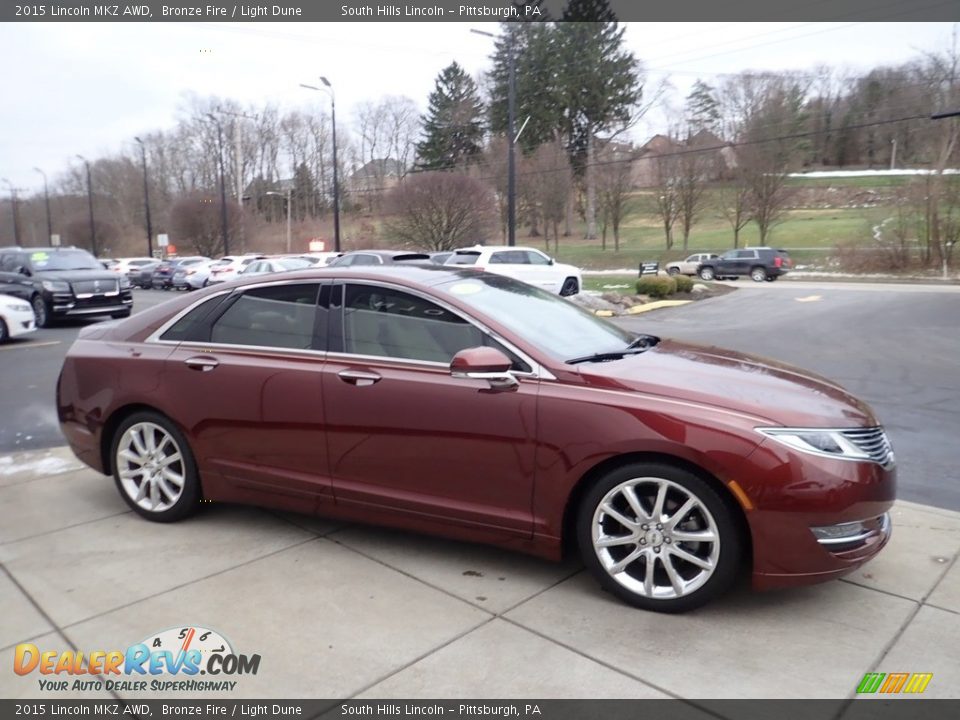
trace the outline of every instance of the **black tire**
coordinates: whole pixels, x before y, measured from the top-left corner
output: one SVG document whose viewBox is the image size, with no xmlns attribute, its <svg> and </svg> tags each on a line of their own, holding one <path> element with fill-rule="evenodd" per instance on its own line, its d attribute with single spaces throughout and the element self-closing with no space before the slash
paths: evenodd
<svg viewBox="0 0 960 720">
<path fill-rule="evenodd" d="M 122 311 L 111 314 L 111 318 L 116 319 L 121 319 L 130 317 L 132 311 L 129 309 Z"/>
<path fill-rule="evenodd" d="M 698 275 L 702 280 L 709 281 L 716 279 L 716 275 L 715 270 L 711 267 L 703 267 L 698 270 Z"/>
<path fill-rule="evenodd" d="M 157 412 L 145 411 L 130 415 L 118 426 L 111 441 L 110 463 L 116 486 L 121 496 L 134 512 L 149 520 L 157 522 L 174 522 L 192 515 L 200 506 L 202 495 L 199 476 L 193 454 L 185 437 L 172 421 Z M 168 502 L 168 506 L 152 510 L 141 505 L 130 493 L 149 481 L 144 475 L 148 470 L 134 469 L 127 467 L 133 473 L 142 473 L 139 486 L 134 478 L 127 478 L 132 485 L 126 486 L 121 478 L 121 469 L 118 455 L 122 442 L 127 443 L 126 433 L 137 426 L 144 441 L 145 426 L 158 428 L 170 438 L 172 446 L 162 443 L 157 453 L 169 458 L 174 452 L 160 453 L 166 448 L 179 453 L 181 459 L 167 466 L 182 476 L 182 483 L 179 495 L 171 503 L 171 498 L 158 489 L 157 497 Z M 140 468 L 149 469 L 149 464 L 141 464 Z M 165 480 L 168 487 L 176 487 Z"/>
<path fill-rule="evenodd" d="M 768 277 L 766 270 L 761 266 L 756 266 L 750 269 L 750 276 L 753 281 L 758 282 L 765 282 Z"/>
<path fill-rule="evenodd" d="M 673 267 L 672 268 L 668 268 L 667 271 L 668 275 L 672 276 L 676 276 L 680 274 L 680 272 L 679 268 Z"/>
<path fill-rule="evenodd" d="M 767 282 L 773 282 L 777 280 L 778 278 L 778 276 L 772 275 L 773 276 L 768 276 L 766 279 Z"/>
<path fill-rule="evenodd" d="M 48 305 L 41 295 L 35 295 L 31 302 L 34 313 L 37 328 L 46 328 L 51 326 L 52 322 L 51 312 Z"/>
<path fill-rule="evenodd" d="M 575 295 L 579 292 L 579 283 L 575 277 L 567 277 L 565 280 L 561 288 L 560 295 L 565 297 Z"/>
<path fill-rule="evenodd" d="M 602 587 L 630 605 L 644 609 L 668 613 L 685 612 L 701 606 L 727 592 L 737 579 L 743 558 L 744 540 L 732 507 L 709 482 L 691 472 L 666 463 L 632 463 L 613 470 L 601 478 L 587 491 L 578 509 L 576 532 L 583 562 Z M 632 511 L 625 495 L 618 495 L 620 489 L 631 486 L 645 513 L 653 514 L 653 496 L 646 493 L 663 485 L 665 489 L 663 512 L 657 522 Z M 594 546 L 594 529 L 616 539 L 634 536 L 638 539 L 600 548 Z M 646 576 L 648 556 L 651 560 L 655 596 L 660 588 L 661 597 L 651 597 L 638 587 Z M 682 518 L 671 518 L 666 514 L 686 503 L 685 498 L 693 498 L 699 503 Z M 673 534 L 710 532 L 717 540 L 695 541 L 673 539 Z M 600 509 L 600 505 L 608 501 L 625 520 L 636 520 L 633 530 Z M 611 574 L 603 563 L 621 563 L 633 554 L 636 559 L 627 562 L 623 570 Z M 667 563 L 677 575 L 682 592 L 678 594 L 667 570 Z M 710 571 L 685 559 L 688 555 L 711 565 Z"/>
<path fill-rule="evenodd" d="M 4 344 L 10 339 L 8 329 L 6 324 L 4 320 L 0 317 L 0 344 Z"/>
</svg>

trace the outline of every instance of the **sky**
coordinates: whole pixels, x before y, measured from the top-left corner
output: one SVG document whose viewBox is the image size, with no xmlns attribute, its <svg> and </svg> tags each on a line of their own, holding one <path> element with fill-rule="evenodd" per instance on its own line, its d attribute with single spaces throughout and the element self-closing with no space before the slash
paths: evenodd
<svg viewBox="0 0 960 720">
<path fill-rule="evenodd" d="M 469 33 L 471 27 L 496 33 L 497 23 L 384 22 L 198 24 L 196 23 L 0 23 L 0 67 L 5 68 L 0 117 L 0 175 L 28 194 L 42 188 L 42 178 L 33 168 L 45 169 L 52 181 L 82 154 L 91 159 L 131 149 L 134 136 L 174 126 L 189 94 L 235 99 L 243 104 L 273 102 L 285 109 L 329 108 L 328 96 L 298 87 L 300 83 L 316 84 L 324 74 L 336 89 L 338 127 L 350 127 L 355 105 L 389 95 L 407 95 L 423 110 L 438 73 L 455 59 L 476 77 L 489 69 L 493 39 Z M 625 43 L 645 65 L 650 84 L 669 76 L 680 102 L 698 76 L 711 83 L 743 70 L 809 70 L 820 64 L 857 73 L 881 64 L 895 64 L 949 46 L 953 26 L 948 23 L 690 23 L 625 23 Z M 634 130 L 634 139 L 641 142 L 658 130 L 663 117 L 654 112 Z M 0 197 L 9 192 L 3 182 Z"/>
</svg>

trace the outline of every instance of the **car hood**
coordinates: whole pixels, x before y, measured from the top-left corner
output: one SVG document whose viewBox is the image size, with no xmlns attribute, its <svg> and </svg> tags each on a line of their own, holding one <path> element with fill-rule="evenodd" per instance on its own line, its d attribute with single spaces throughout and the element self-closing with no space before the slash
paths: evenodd
<svg viewBox="0 0 960 720">
<path fill-rule="evenodd" d="M 24 300 L 20 298 L 5 294 L 0 294 L 0 307 L 8 308 L 8 309 L 14 306 L 21 306 L 28 303 Z"/>
<path fill-rule="evenodd" d="M 576 274 L 580 274 L 581 272 L 580 268 L 572 265 L 561 263 L 556 263 L 556 261 L 553 265 L 554 269 L 564 272 Z"/>
<path fill-rule="evenodd" d="M 646 352 L 610 362 L 579 365 L 583 378 L 590 384 L 657 395 L 736 411 L 779 425 L 799 427 L 857 427 L 878 425 L 870 407 L 830 380 L 787 364 L 764 358 L 709 346 L 665 340 Z"/>
<path fill-rule="evenodd" d="M 39 271 L 35 273 L 34 278 L 37 280 L 76 281 L 93 280 L 112 281 L 119 279 L 119 274 L 113 271 L 104 269 L 103 270 L 91 269 L 89 270 L 61 270 Z"/>
</svg>

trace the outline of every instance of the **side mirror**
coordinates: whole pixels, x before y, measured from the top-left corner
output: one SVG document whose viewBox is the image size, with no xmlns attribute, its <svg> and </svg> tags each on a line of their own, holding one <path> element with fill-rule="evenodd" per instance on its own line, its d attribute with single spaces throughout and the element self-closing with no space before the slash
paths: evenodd
<svg viewBox="0 0 960 720">
<path fill-rule="evenodd" d="M 486 380 L 489 384 L 490 390 L 497 392 L 515 390 L 520 384 L 510 371 L 513 362 L 500 350 L 490 347 L 475 347 L 462 350 L 453 357 L 450 367 L 452 377 L 458 378 Z"/>
<path fill-rule="evenodd" d="M 550 257 L 549 260 L 548 264 L 550 265 L 554 265 L 554 258 Z"/>
<path fill-rule="evenodd" d="M 30 269 L 25 266 L 18 266 L 15 270 L 16 273 L 24 275 L 30 278 L 31 274 Z"/>
</svg>

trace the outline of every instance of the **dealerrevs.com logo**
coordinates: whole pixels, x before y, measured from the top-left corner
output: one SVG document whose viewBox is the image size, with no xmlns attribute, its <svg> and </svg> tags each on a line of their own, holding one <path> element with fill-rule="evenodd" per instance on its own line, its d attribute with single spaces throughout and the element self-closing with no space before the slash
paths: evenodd
<svg viewBox="0 0 960 720">
<path fill-rule="evenodd" d="M 88 690 L 187 692 L 233 691 L 239 682 L 230 677 L 257 674 L 261 658 L 259 654 L 248 655 L 235 653 L 229 642 L 218 632 L 202 627 L 183 627 L 169 629 L 152 635 L 124 650 L 63 651 L 42 649 L 31 643 L 21 643 L 14 648 L 14 672 L 22 677 L 38 673 L 39 690 L 44 691 Z"/>
</svg>

